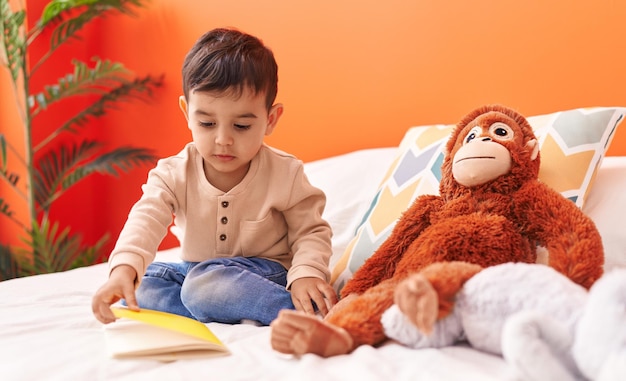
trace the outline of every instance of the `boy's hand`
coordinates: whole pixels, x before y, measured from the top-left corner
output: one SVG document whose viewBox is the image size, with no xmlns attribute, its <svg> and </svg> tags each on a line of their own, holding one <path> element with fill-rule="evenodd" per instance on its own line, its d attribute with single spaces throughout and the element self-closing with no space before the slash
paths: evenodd
<svg viewBox="0 0 626 381">
<path fill-rule="evenodd" d="M 291 290 L 292 300 L 296 309 L 303 312 L 314 315 L 315 311 L 312 302 L 314 302 L 322 316 L 326 315 L 331 307 L 337 303 L 337 296 L 334 290 L 328 283 L 321 279 L 314 277 L 306 277 L 295 280 L 291 285 Z"/>
<path fill-rule="evenodd" d="M 137 276 L 136 272 L 131 266 L 125 265 L 120 265 L 112 270 L 108 280 L 95 294 L 92 300 L 92 310 L 96 318 L 102 323 L 107 324 L 115 321 L 116 319 L 110 308 L 111 305 L 123 298 L 126 302 L 129 310 L 140 311 L 135 296 L 135 280 Z"/>
</svg>

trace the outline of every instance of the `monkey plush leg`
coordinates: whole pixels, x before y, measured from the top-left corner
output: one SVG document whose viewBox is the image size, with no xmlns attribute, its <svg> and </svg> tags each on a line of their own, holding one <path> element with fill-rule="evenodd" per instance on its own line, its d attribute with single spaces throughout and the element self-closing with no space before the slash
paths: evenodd
<svg viewBox="0 0 626 381">
<path fill-rule="evenodd" d="M 318 319 L 313 316 L 288 310 L 281 311 L 278 317 L 271 324 L 271 343 L 273 348 L 281 353 L 294 354 L 314 353 L 326 357 L 349 353 L 358 346 L 367 344 L 372 345 L 381 343 L 386 337 L 380 320 L 383 312 L 393 304 L 393 293 L 397 282 L 393 279 L 389 279 L 367 290 L 364 294 L 357 296 L 347 296 L 352 299 L 332 313 L 323 321 Z"/>
<path fill-rule="evenodd" d="M 398 281 L 394 278 L 386 280 L 367 290 L 341 309 L 327 317 L 325 321 L 335 326 L 340 327 L 347 331 L 354 341 L 354 347 L 362 345 L 376 345 L 382 343 L 386 338 L 381 321 L 381 317 L 384 311 L 388 309 L 393 303 L 394 291 Z"/>
<path fill-rule="evenodd" d="M 348 353 L 353 350 L 353 341 L 349 334 L 341 328 L 329 324 L 320 320 L 314 316 L 297 311 L 289 310 L 282 310 L 277 317 L 271 324 L 271 344 L 274 349 L 279 352 L 298 355 L 307 353 L 311 353 L 326 357 Z"/>
<path fill-rule="evenodd" d="M 341 310 L 352 302 L 358 295 L 355 293 L 347 295 L 347 296 L 340 299 L 337 304 L 336 304 L 330 309 L 328 313 L 323 319 L 328 320 L 332 315 Z"/>
</svg>

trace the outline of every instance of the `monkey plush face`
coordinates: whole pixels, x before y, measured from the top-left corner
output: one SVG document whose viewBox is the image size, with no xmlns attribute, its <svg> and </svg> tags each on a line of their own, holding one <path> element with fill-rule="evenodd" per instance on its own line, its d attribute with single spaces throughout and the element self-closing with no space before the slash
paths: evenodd
<svg viewBox="0 0 626 381">
<path fill-rule="evenodd" d="M 460 184 L 469 187 L 483 184 L 509 172 L 511 168 L 511 156 L 509 151 L 503 143 L 514 139 L 515 133 L 512 127 L 501 121 L 497 121 L 490 125 L 484 122 L 482 126 L 478 119 L 475 126 L 470 125 L 463 130 L 470 129 L 463 138 L 463 142 L 452 159 L 452 173 L 455 180 Z"/>
<path fill-rule="evenodd" d="M 443 177 L 440 190 L 442 195 L 448 192 L 456 194 L 464 189 L 486 186 L 492 191 L 498 191 L 499 186 L 503 192 L 519 186 L 525 181 L 538 176 L 539 162 L 539 147 L 531 127 L 523 116 L 510 109 L 497 105 L 481 107 L 469 114 L 457 125 L 448 142 L 447 147 L 448 154 L 445 159 L 442 168 Z"/>
</svg>

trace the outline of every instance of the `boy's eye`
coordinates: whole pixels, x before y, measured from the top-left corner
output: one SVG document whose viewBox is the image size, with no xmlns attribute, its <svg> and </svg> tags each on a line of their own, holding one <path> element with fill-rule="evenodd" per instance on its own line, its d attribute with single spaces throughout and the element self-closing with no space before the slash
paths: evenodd
<svg viewBox="0 0 626 381">
<path fill-rule="evenodd" d="M 250 125 L 236 124 L 234 124 L 235 128 L 239 129 L 246 130 L 250 128 Z"/>
<path fill-rule="evenodd" d="M 215 123 L 213 122 L 204 122 L 200 121 L 199 124 L 202 127 L 211 127 L 215 125 Z"/>
</svg>

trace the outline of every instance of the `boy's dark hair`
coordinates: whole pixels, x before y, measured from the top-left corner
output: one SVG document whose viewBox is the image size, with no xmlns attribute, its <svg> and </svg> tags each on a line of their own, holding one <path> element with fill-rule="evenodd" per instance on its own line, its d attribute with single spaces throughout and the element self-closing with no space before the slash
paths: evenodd
<svg viewBox="0 0 626 381">
<path fill-rule="evenodd" d="M 234 90 L 239 96 L 246 86 L 257 94 L 266 91 L 266 104 L 269 111 L 277 95 L 277 65 L 271 50 L 264 45 L 260 39 L 234 29 L 218 28 L 206 33 L 198 39 L 185 58 L 182 70 L 183 88 L 184 95 L 187 100 L 191 91 L 218 91 Z"/>
</svg>

